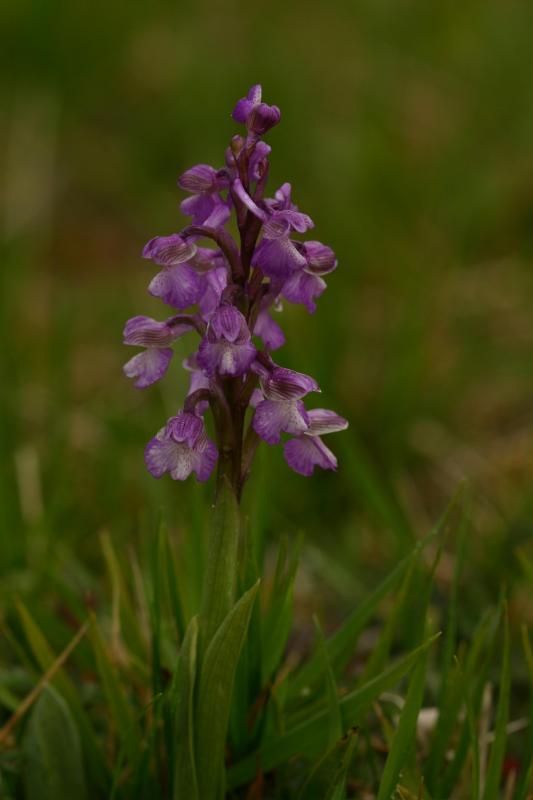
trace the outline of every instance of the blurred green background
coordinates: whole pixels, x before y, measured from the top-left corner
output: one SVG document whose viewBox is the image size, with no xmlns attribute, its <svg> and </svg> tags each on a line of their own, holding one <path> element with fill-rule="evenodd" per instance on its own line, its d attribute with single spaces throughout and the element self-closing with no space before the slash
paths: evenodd
<svg viewBox="0 0 533 800">
<path fill-rule="evenodd" d="M 154 512 L 163 505 L 178 531 L 192 527 L 212 489 L 154 481 L 143 468 L 143 445 L 181 404 L 186 380 L 176 368 L 164 383 L 139 393 L 123 377 L 120 366 L 132 354 L 120 343 L 123 322 L 135 314 L 163 315 L 165 309 L 145 292 L 153 270 L 139 255 L 150 237 L 177 231 L 186 223 L 179 212 L 178 174 L 196 162 L 222 164 L 225 145 L 236 129 L 229 112 L 252 83 L 262 82 L 265 100 L 282 107 L 282 124 L 272 132 L 271 192 L 286 179 L 293 184 L 294 199 L 316 222 L 315 236 L 335 248 L 340 263 L 313 318 L 301 307 L 287 306 L 283 320 L 289 343 L 279 354 L 280 363 L 315 375 L 324 389 L 320 402 L 350 419 L 350 430 L 327 441 L 339 456 L 340 471 L 304 479 L 290 472 L 279 449 L 264 448 L 249 495 L 268 533 L 306 531 L 309 564 L 338 598 L 355 595 L 429 527 L 463 478 L 470 480 L 474 497 L 468 581 L 472 618 L 495 596 L 502 581 L 517 589 L 513 601 L 521 618 L 528 603 L 514 552 L 531 538 L 533 503 L 533 325 L 533 195 L 532 4 L 510 0 L 311 2 L 113 2 L 71 3 L 19 0 L 2 4 L 1 89 L 1 327 L 2 333 L 0 503 L 0 560 L 5 592 L 34 586 L 49 564 L 83 564 L 91 575 L 101 562 L 96 534 L 105 527 L 124 548 L 150 537 Z M 445 560 L 439 580 L 449 581 Z"/>
</svg>

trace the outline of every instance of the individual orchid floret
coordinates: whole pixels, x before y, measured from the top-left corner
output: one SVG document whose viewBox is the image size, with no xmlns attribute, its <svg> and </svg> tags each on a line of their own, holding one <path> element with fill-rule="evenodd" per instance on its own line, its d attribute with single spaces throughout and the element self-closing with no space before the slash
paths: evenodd
<svg viewBox="0 0 533 800">
<path fill-rule="evenodd" d="M 288 440 L 284 445 L 284 457 L 290 467 L 298 473 L 307 477 L 311 476 L 315 466 L 328 470 L 335 470 L 337 466 L 337 460 L 334 454 L 324 444 L 320 437 L 325 434 L 341 431 L 348 427 L 348 421 L 333 412 L 325 409 L 315 409 L 308 412 L 309 428 L 296 438 Z"/>
<path fill-rule="evenodd" d="M 238 101 L 233 111 L 232 116 L 235 121 L 245 125 L 250 133 L 258 136 L 262 136 L 269 130 L 280 122 L 281 116 L 280 109 L 276 106 L 270 106 L 265 103 L 261 102 L 262 92 L 261 85 L 258 84 L 251 87 L 246 96 Z"/>
<path fill-rule="evenodd" d="M 178 180 L 179 186 L 194 195 L 181 202 L 180 209 L 185 215 L 192 216 L 192 225 L 203 225 L 215 228 L 223 226 L 229 218 L 231 211 L 229 202 L 222 199 L 219 194 L 221 190 L 228 188 L 229 182 L 224 170 L 217 171 L 209 165 L 201 164 L 193 167 L 186 171 Z"/>
<path fill-rule="evenodd" d="M 197 250 L 196 245 L 188 240 L 184 240 L 178 233 L 169 236 L 155 237 L 148 242 L 143 251 L 143 257 L 166 268 L 154 277 L 148 287 L 150 294 L 160 298 L 169 305 L 177 309 L 182 310 L 197 302 L 202 290 L 200 277 L 192 267 L 186 263 L 195 257 Z"/>
<path fill-rule="evenodd" d="M 301 399 L 311 391 L 320 391 L 318 384 L 312 377 L 281 367 L 275 367 L 268 376 L 261 379 L 261 388 L 265 398 L 256 407 L 252 423 L 254 430 L 263 440 L 272 445 L 280 442 L 282 432 L 298 436 L 308 430 L 310 423 L 308 414 Z"/>
<path fill-rule="evenodd" d="M 229 304 L 220 306 L 210 319 L 206 335 L 200 345 L 197 358 L 199 366 L 211 377 L 215 375 L 236 377 L 242 375 L 248 370 L 256 355 L 257 351 L 251 341 L 251 335 L 245 317 L 237 308 Z"/>
<path fill-rule="evenodd" d="M 203 482 L 207 480 L 213 471 L 218 455 L 217 447 L 207 436 L 202 418 L 194 414 L 182 412 L 177 416 L 169 419 L 166 424 L 147 445 L 145 451 L 145 461 L 149 471 L 154 477 L 159 478 L 168 472 L 173 480 L 184 480 L 194 471 L 197 480 Z"/>
<path fill-rule="evenodd" d="M 299 211 L 291 201 L 291 186 L 287 183 L 277 190 L 275 198 L 264 203 L 266 208 L 262 208 L 249 196 L 238 177 L 233 183 L 233 190 L 242 203 L 263 223 L 263 238 L 254 253 L 252 263 L 266 275 L 274 279 L 287 279 L 294 270 L 303 269 L 306 265 L 306 260 L 290 237 L 292 230 L 302 234 L 315 225 L 309 216 Z"/>
<path fill-rule="evenodd" d="M 128 321 L 124 329 L 124 343 L 128 345 L 145 346 L 146 350 L 134 356 L 124 365 L 123 370 L 127 377 L 136 378 L 134 385 L 138 388 L 146 388 L 163 377 L 167 370 L 174 351 L 169 346 L 179 337 L 193 328 L 192 322 L 184 321 L 176 321 L 172 319 L 165 322 L 160 322 L 144 316 L 137 316 Z"/>
<path fill-rule="evenodd" d="M 327 288 L 326 283 L 321 276 L 331 272 L 337 267 L 337 261 L 333 250 L 320 242 L 310 241 L 311 242 L 295 243 L 296 248 L 304 256 L 306 263 L 304 267 L 293 272 L 284 283 L 281 294 L 292 303 L 303 304 L 311 314 L 316 311 L 316 300 Z"/>
</svg>

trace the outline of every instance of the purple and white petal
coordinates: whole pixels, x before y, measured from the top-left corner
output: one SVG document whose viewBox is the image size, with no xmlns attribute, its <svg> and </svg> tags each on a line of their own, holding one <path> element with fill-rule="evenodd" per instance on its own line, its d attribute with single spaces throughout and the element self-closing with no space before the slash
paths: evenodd
<svg viewBox="0 0 533 800">
<path fill-rule="evenodd" d="M 199 364 L 210 378 L 216 374 L 223 376 L 237 376 L 242 375 L 248 371 L 257 354 L 257 350 L 251 342 L 235 343 L 223 339 L 212 342 L 207 337 L 202 340 L 199 349 L 197 359 Z"/>
<path fill-rule="evenodd" d="M 313 275 L 303 270 L 301 270 L 289 275 L 283 285 L 282 292 L 283 297 L 293 303 L 302 304 L 306 307 L 309 313 L 314 313 L 316 310 L 316 304 L 315 300 L 324 292 L 327 286 L 324 280 L 317 275 Z"/>
<path fill-rule="evenodd" d="M 180 205 L 180 209 L 184 215 L 192 216 L 192 224 L 195 225 L 213 227 L 221 227 L 228 219 L 230 215 L 230 206 L 228 202 L 224 202 L 218 195 L 212 194 L 196 194 L 182 201 Z"/>
<path fill-rule="evenodd" d="M 218 457 L 218 451 L 216 446 L 207 436 L 204 431 L 195 443 L 193 454 L 193 464 L 192 468 L 196 475 L 197 481 L 202 482 L 207 481 L 213 470 Z"/>
<path fill-rule="evenodd" d="M 287 238 L 275 239 L 263 238 L 255 250 L 252 262 L 253 266 L 258 267 L 266 275 L 272 278 L 281 280 L 286 279 L 296 270 L 303 269 L 306 263 L 305 258 L 298 251 L 291 240 Z"/>
<path fill-rule="evenodd" d="M 204 427 L 203 421 L 195 415 L 186 412 L 182 412 L 175 417 L 169 419 L 167 423 L 166 430 L 167 436 L 178 443 L 185 443 L 188 447 L 193 448 Z"/>
<path fill-rule="evenodd" d="M 179 310 L 184 309 L 198 301 L 202 292 L 202 282 L 200 277 L 192 268 L 184 263 L 168 268 L 157 274 L 152 280 L 148 288 L 149 293 L 160 298 L 166 303 Z"/>
<path fill-rule="evenodd" d="M 124 365 L 123 370 L 125 375 L 130 378 L 136 378 L 134 385 L 137 388 L 146 388 L 163 377 L 167 370 L 174 351 L 170 348 L 158 348 L 149 348 L 142 352 L 134 356 Z"/>
<path fill-rule="evenodd" d="M 298 211 L 292 210 L 279 212 L 279 215 L 283 214 L 292 229 L 300 233 L 303 233 L 314 227 L 314 223 L 308 215 Z"/>
<path fill-rule="evenodd" d="M 251 87 L 246 96 L 240 99 L 237 103 L 232 113 L 232 116 L 235 121 L 242 124 L 246 124 L 248 117 L 254 106 L 261 102 L 262 89 L 260 83 Z"/>
<path fill-rule="evenodd" d="M 319 436 L 344 430 L 349 426 L 348 421 L 331 410 L 323 409 L 314 409 L 308 412 L 310 422 L 308 434 L 312 436 Z"/>
<path fill-rule="evenodd" d="M 169 472 L 175 468 L 177 458 L 176 447 L 176 443 L 166 436 L 166 428 L 162 428 L 155 437 L 150 440 L 146 446 L 144 455 L 146 465 L 153 477 L 160 478 L 167 472 Z"/>
<path fill-rule="evenodd" d="M 226 267 L 222 266 L 214 269 L 202 276 L 203 291 L 198 301 L 199 311 L 206 322 L 219 306 L 222 294 L 227 285 L 228 275 Z"/>
<path fill-rule="evenodd" d="M 261 385 L 266 398 L 273 400 L 283 401 L 301 399 L 310 392 L 320 392 L 319 386 L 315 379 L 308 375 L 285 368 L 276 366 L 267 377 L 261 379 Z"/>
<path fill-rule="evenodd" d="M 224 305 L 219 307 L 212 317 L 209 327 L 209 333 L 217 339 L 224 339 L 230 342 L 242 342 L 249 341 L 251 337 L 244 315 L 232 305 Z"/>
<path fill-rule="evenodd" d="M 324 275 L 329 273 L 336 269 L 337 265 L 337 260 L 334 251 L 329 247 L 317 241 L 308 241 L 300 244 L 300 248 L 306 258 L 307 263 L 306 270 L 315 275 Z"/>
<path fill-rule="evenodd" d="M 164 347 L 169 345 L 179 337 L 193 328 L 192 324 L 184 323 L 183 322 L 172 324 L 172 320 L 165 322 L 159 322 L 151 318 L 144 316 L 137 316 L 127 321 L 123 333 L 125 344 L 149 347 Z"/>
<path fill-rule="evenodd" d="M 150 259 L 160 265 L 168 267 L 177 265 L 187 261 L 194 256 L 196 249 L 196 245 L 192 242 L 188 240 L 184 240 L 179 234 L 173 234 L 169 236 L 158 236 L 151 239 L 145 246 L 143 250 L 143 258 Z"/>
<path fill-rule="evenodd" d="M 212 166 L 204 164 L 199 164 L 185 171 L 178 180 L 178 185 L 184 190 L 194 194 L 205 193 L 209 193 L 218 190 L 217 172 Z"/>
<path fill-rule="evenodd" d="M 296 436 L 302 434 L 308 429 L 309 422 L 307 413 L 303 404 L 300 400 L 290 401 L 276 401 L 267 399 L 257 405 L 252 422 L 253 428 L 260 437 L 269 444 L 279 444 L 282 431 Z"/>
<path fill-rule="evenodd" d="M 320 438 L 311 436 L 304 435 L 297 438 L 288 440 L 284 445 L 284 456 L 286 461 L 291 468 L 298 473 L 307 477 L 311 476 L 315 466 L 328 470 L 335 470 L 337 467 L 337 460 L 334 454 L 325 446 Z"/>
<path fill-rule="evenodd" d="M 247 128 L 251 133 L 259 136 L 263 135 L 280 122 L 281 114 L 279 107 L 260 102 L 252 107 L 246 121 Z"/>
</svg>

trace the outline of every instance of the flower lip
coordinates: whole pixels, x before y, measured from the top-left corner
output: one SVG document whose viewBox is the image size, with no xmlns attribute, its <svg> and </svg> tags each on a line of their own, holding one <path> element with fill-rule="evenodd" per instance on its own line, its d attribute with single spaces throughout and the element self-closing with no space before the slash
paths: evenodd
<svg viewBox="0 0 533 800">
<path fill-rule="evenodd" d="M 179 234 L 174 234 L 167 236 L 157 236 L 151 239 L 145 246 L 142 254 L 145 259 L 149 259 L 162 266 L 174 266 L 187 261 L 195 255 L 196 251 L 196 246 L 193 242 L 184 240 Z"/>
</svg>

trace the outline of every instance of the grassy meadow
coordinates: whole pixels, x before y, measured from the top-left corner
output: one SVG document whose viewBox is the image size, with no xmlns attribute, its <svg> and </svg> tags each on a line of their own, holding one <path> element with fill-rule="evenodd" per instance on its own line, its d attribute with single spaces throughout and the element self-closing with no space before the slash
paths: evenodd
<svg viewBox="0 0 533 800">
<path fill-rule="evenodd" d="M 176 746 L 159 700 L 170 689 L 178 645 L 199 605 L 213 486 L 152 479 L 143 465 L 143 446 L 182 403 L 187 378 L 177 368 L 152 388 L 137 392 L 121 372 L 131 353 L 121 344 L 124 321 L 136 314 L 161 316 L 161 304 L 145 292 L 153 271 L 140 255 L 146 240 L 184 227 L 177 176 L 199 161 L 219 167 L 235 127 L 229 112 L 252 83 L 262 82 L 265 100 L 281 106 L 282 122 L 267 138 L 272 148 L 270 190 L 290 180 L 295 201 L 315 222 L 314 236 L 332 246 L 340 262 L 314 315 L 286 303 L 282 321 L 288 344 L 276 355 L 281 364 L 317 377 L 324 404 L 350 420 L 349 430 L 328 442 L 339 457 L 339 471 L 303 478 L 288 470 L 280 449 L 263 445 L 245 496 L 245 511 L 257 554 L 264 558 L 262 649 L 281 641 L 278 662 L 262 666 L 270 688 L 311 653 L 316 667 L 323 642 L 358 612 L 344 646 L 325 646 L 324 677 L 312 709 L 337 731 L 326 744 L 310 727 L 300 749 L 283 738 L 277 752 L 256 729 L 247 741 L 244 689 L 232 709 L 227 790 L 230 798 L 347 798 L 411 800 L 526 800 L 531 782 L 533 659 L 526 631 L 533 618 L 533 154 L 532 5 L 494 0 L 438 3 L 375 0 L 249 4 L 229 1 L 65 4 L 10 0 L 2 9 L 0 139 L 0 330 L 2 343 L 0 417 L 0 799 L 63 799 L 61 783 L 45 798 L 25 772 L 30 744 L 40 734 L 36 703 L 20 706 L 79 630 L 82 638 L 49 675 L 59 741 L 82 743 L 62 776 L 73 798 L 172 798 L 164 753 Z M 341 750 L 336 784 L 308 765 L 345 733 L 352 693 L 440 630 L 442 635 L 409 674 L 370 696 Z M 273 691 L 264 730 L 275 729 L 276 709 L 287 708 L 280 731 L 303 725 L 302 698 Z M 275 629 L 275 594 L 291 596 L 292 623 Z M 266 778 L 258 779 L 252 756 L 263 752 Z M 400 563 L 407 566 L 382 592 L 378 589 Z M 453 507 L 436 533 L 435 527 L 451 501 Z"/>
</svg>

